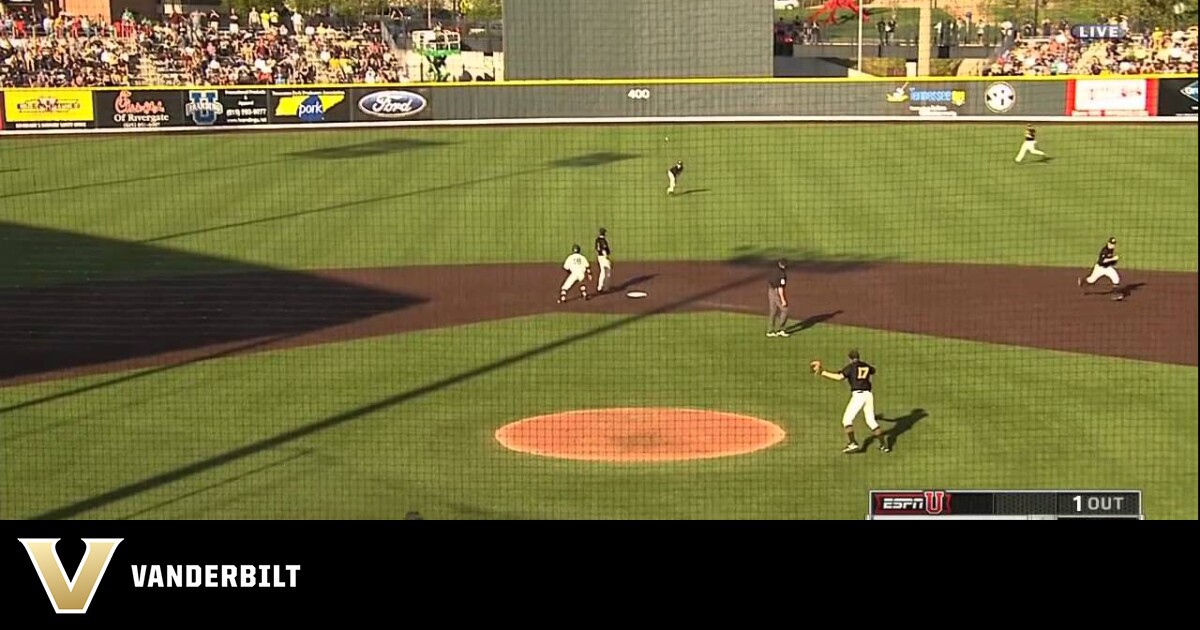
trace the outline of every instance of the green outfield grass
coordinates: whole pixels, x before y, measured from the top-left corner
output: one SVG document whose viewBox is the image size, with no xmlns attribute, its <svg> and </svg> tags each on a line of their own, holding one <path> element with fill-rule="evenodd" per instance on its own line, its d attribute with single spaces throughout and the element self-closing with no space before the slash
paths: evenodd
<svg viewBox="0 0 1200 630">
<path fill-rule="evenodd" d="M 57 514 L 82 518 L 397 518 L 414 509 L 429 518 L 862 518 L 869 488 L 1132 488 L 1144 490 L 1149 518 L 1197 518 L 1197 369 L 987 345 L 833 326 L 818 326 L 780 344 L 761 337 L 761 318 L 706 313 L 643 319 L 475 376 L 454 378 L 616 320 L 599 316 L 547 316 L 214 361 L 146 375 L 5 413 L 0 428 L 4 518 L 31 518 L 126 487 L 90 509 Z M 491 439 L 494 429 L 521 417 L 563 410 L 623 405 L 688 406 L 749 414 L 777 422 L 790 433 L 784 443 L 758 454 L 699 463 L 620 466 L 561 462 L 506 452 Z M 898 437 L 892 454 L 842 455 L 838 420 L 848 395 L 845 385 L 814 378 L 803 370 L 812 356 L 834 362 L 853 344 L 878 366 L 877 411 L 894 419 L 922 409 L 926 415 Z M 0 390 L 3 408 L 113 379 L 111 375 Z M 422 395 L 405 394 L 440 381 L 454 381 Z M 607 359 L 601 367 L 589 360 L 600 353 Z"/>
<path fill-rule="evenodd" d="M 547 316 L 218 360 L 166 369 L 0 388 L 0 516 L 7 518 L 394 518 L 416 509 L 430 518 L 742 518 L 863 517 L 868 488 L 1128 488 L 1144 490 L 1150 518 L 1197 518 L 1197 369 L 821 325 L 779 345 L 763 338 L 761 318 L 707 313 L 649 318 L 511 363 L 497 363 L 618 319 L 595 316 Z M 703 125 L 480 129 L 376 129 L 328 132 L 25 139 L 0 142 L 0 289 L 182 273 L 516 261 L 558 265 L 572 243 L 588 245 L 598 226 L 608 226 L 618 260 L 716 260 L 763 256 L 1089 267 L 1106 236 L 1122 238 L 1122 268 L 1197 271 L 1197 134 L 1195 126 L 1044 126 L 1038 144 L 1056 160 L 1013 165 L 1023 124 L 1010 125 Z M 495 428 L 526 416 L 581 408 L 631 405 L 699 407 L 753 415 L 777 422 L 790 433 L 784 444 L 756 455 L 697 463 L 631 466 L 567 463 L 507 453 L 491 440 Z M 852 344 L 880 367 L 878 412 L 889 418 L 926 414 L 898 437 L 895 453 L 842 456 L 838 424 L 847 388 L 803 373 L 811 357 L 836 362 Z M 665 169 L 678 158 L 687 164 L 678 198 L 665 197 Z M 19 336 L 21 322 L 8 320 L 5 331 Z M 87 319 L 67 318 L 81 335 Z"/>
<path fill-rule="evenodd" d="M 6 140 L 0 147 L 0 221 L 136 242 L 259 265 L 293 268 L 560 260 L 571 243 L 586 243 L 600 224 L 608 227 L 619 259 L 721 259 L 765 251 L 788 251 L 801 256 L 1088 267 L 1101 241 L 1112 233 L 1123 238 L 1123 265 L 1132 269 L 1197 270 L 1197 134 L 1195 126 L 1044 126 L 1038 141 L 1055 161 L 1013 164 L 1021 138 L 1021 123 L 1009 125 L 654 126 L 487 129 L 381 129 L 322 132 Z M 665 169 L 678 158 L 687 165 L 680 198 L 665 197 Z M 180 272 L 102 260 L 106 275 Z M 12 244 L 0 248 L 1 275 L 13 273 Z M 98 261 L 64 261 L 67 268 Z"/>
</svg>

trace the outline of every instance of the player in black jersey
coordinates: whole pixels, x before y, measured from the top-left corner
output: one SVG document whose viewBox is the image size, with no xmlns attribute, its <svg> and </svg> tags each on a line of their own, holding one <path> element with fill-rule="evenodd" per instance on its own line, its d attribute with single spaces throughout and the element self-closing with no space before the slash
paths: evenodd
<svg viewBox="0 0 1200 630">
<path fill-rule="evenodd" d="M 1046 154 L 1037 148 L 1036 135 L 1036 131 L 1032 124 L 1028 124 L 1025 130 L 1024 141 L 1018 154 L 1015 159 L 1016 163 L 1021 163 L 1027 153 L 1045 158 Z"/>
<path fill-rule="evenodd" d="M 1077 284 L 1081 286 L 1091 286 L 1102 277 L 1108 278 L 1116 291 L 1120 285 L 1120 277 L 1116 268 L 1120 257 L 1116 253 L 1117 241 L 1116 237 L 1110 237 L 1100 251 L 1091 273 L 1086 279 L 1082 278 L 1077 278 Z M 1113 299 L 1118 301 L 1124 299 L 1124 293 L 1118 293 Z"/>
<path fill-rule="evenodd" d="M 683 161 L 678 161 L 668 170 L 669 186 L 667 190 L 667 194 L 670 195 L 674 193 L 678 181 L 684 169 Z"/>
<path fill-rule="evenodd" d="M 603 293 L 607 282 L 612 274 L 612 267 L 610 259 L 611 249 L 606 237 L 606 228 L 600 227 L 595 242 L 595 249 L 598 261 L 599 273 L 597 284 L 597 293 Z"/>
<path fill-rule="evenodd" d="M 847 381 L 850 387 L 851 396 L 844 413 L 842 423 L 848 442 L 842 453 L 855 453 L 861 449 L 855 437 L 853 423 L 859 411 L 863 411 L 866 423 L 879 442 L 879 451 L 886 453 L 891 451 L 888 437 L 876 420 L 874 409 L 872 378 L 876 373 L 875 367 L 861 360 L 859 351 L 851 349 L 848 354 L 849 362 L 840 372 L 829 372 L 820 368 L 819 362 L 814 363 L 814 372 L 825 378 L 836 381 Z"/>
</svg>

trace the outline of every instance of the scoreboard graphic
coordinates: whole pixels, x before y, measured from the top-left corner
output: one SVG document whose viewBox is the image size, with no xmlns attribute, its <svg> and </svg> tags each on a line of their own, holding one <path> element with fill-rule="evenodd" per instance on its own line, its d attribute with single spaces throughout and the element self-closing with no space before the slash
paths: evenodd
<svg viewBox="0 0 1200 630">
<path fill-rule="evenodd" d="M 1144 518 L 1140 491 L 1078 491 L 919 490 L 891 490 L 887 491 L 871 491 L 867 520 L 1140 520 Z"/>
</svg>

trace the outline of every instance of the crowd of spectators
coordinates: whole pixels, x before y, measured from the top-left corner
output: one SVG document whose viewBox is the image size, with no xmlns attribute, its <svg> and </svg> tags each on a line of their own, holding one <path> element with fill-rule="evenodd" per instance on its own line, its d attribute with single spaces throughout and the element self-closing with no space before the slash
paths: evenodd
<svg viewBox="0 0 1200 630">
<path fill-rule="evenodd" d="M 1121 26 L 1126 34 L 1121 40 L 1081 40 L 1073 35 L 1070 25 L 1063 22 L 1055 24 L 1045 21 L 1038 28 L 1030 23 L 1020 26 L 1011 45 L 984 70 L 984 74 L 992 76 L 1051 75 L 1124 75 L 1197 73 L 1197 29 L 1194 25 L 1185 29 L 1167 30 L 1160 28 L 1131 28 L 1128 20 L 1122 16 L 1106 20 L 1108 24 Z"/>
<path fill-rule="evenodd" d="M 212 85 L 307 84 L 319 82 L 398 82 L 407 80 L 405 69 L 382 36 L 377 23 L 333 27 L 320 16 L 308 16 L 269 8 L 242 16 L 237 11 L 182 14 L 174 13 L 164 19 L 150 20 L 127 13 L 110 25 L 99 18 L 61 14 L 53 17 L 26 12 L 0 15 L 0 86 L 23 87 L 146 85 Z"/>
<path fill-rule="evenodd" d="M 134 41 L 116 37 L 115 27 L 102 20 L 79 16 L 60 15 L 53 18 L 29 12 L 0 14 L 0 87 L 67 87 L 128 85 L 137 71 L 138 51 Z"/>
</svg>

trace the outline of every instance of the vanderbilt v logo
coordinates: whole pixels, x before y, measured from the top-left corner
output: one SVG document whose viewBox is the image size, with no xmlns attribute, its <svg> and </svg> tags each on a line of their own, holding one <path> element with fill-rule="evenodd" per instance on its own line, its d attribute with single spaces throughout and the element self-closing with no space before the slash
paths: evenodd
<svg viewBox="0 0 1200 630">
<path fill-rule="evenodd" d="M 124 539 L 83 539 L 87 549 L 72 579 L 68 577 L 56 550 L 56 543 L 61 539 L 19 539 L 26 549 L 56 614 L 81 614 L 86 613 L 96 589 L 108 566 L 116 547 Z"/>
</svg>

